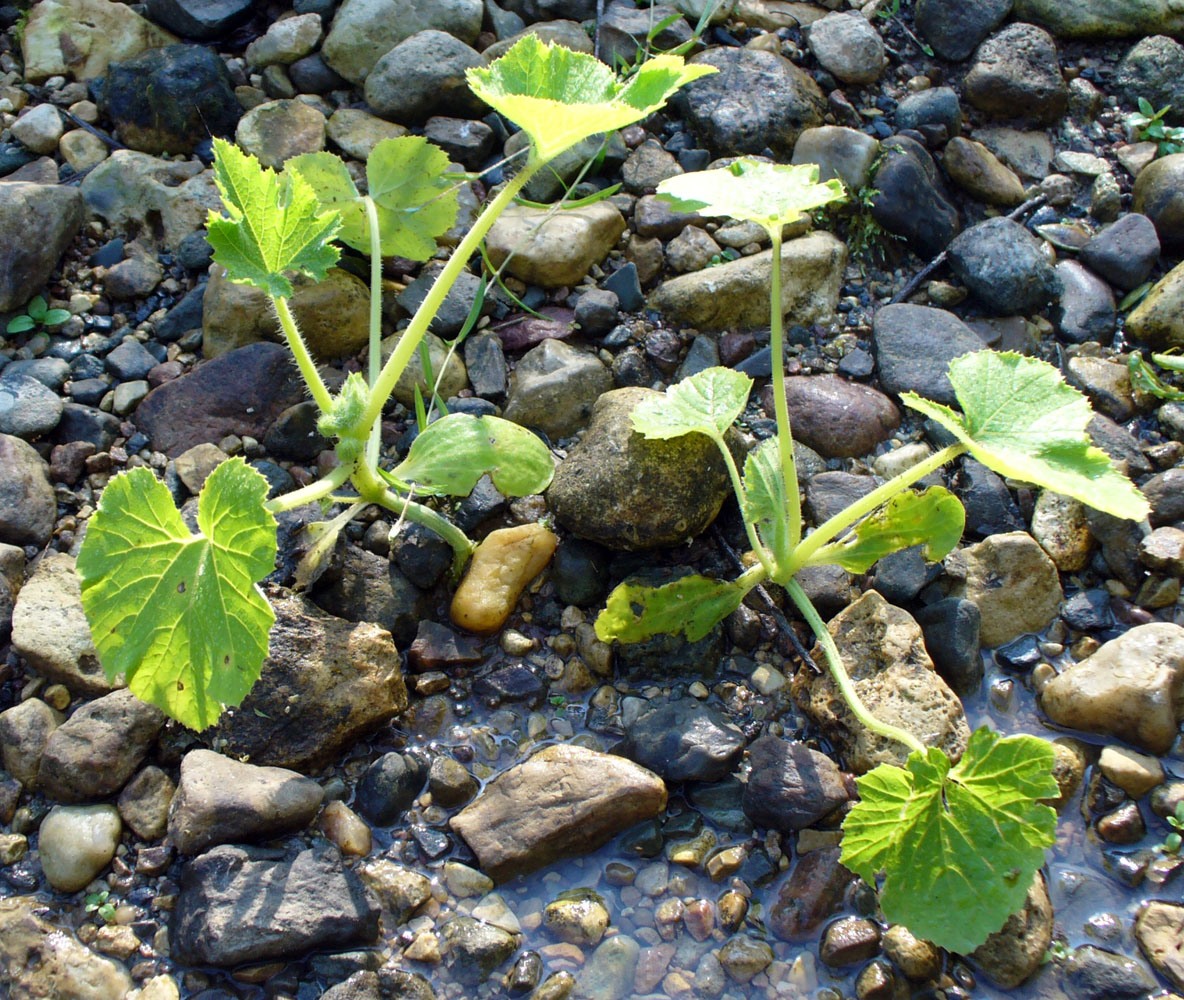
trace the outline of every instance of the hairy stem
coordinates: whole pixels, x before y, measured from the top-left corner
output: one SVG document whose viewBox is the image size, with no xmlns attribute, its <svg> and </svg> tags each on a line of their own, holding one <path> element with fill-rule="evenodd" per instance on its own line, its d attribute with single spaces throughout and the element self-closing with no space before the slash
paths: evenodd
<svg viewBox="0 0 1184 1000">
<path fill-rule="evenodd" d="M 382 271 L 381 238 L 376 207 L 372 199 L 367 195 L 362 199 L 366 212 L 370 246 L 370 291 L 368 369 L 367 381 L 373 391 L 381 369 L 381 279 Z M 381 421 L 377 420 L 372 423 L 365 453 L 367 464 L 372 468 L 377 466 L 381 436 Z"/>
<path fill-rule="evenodd" d="M 880 736 L 901 743 L 911 750 L 925 754 L 926 748 L 913 734 L 899 727 L 883 722 L 869 711 L 860 698 L 842 662 L 841 656 L 832 636 L 800 584 L 791 579 L 785 586 L 787 592 L 811 628 L 823 650 L 830 672 L 835 683 L 852 713 L 864 727 Z"/>
<path fill-rule="evenodd" d="M 783 322 L 781 295 L 781 280 L 782 240 L 781 225 L 767 226 L 772 245 L 772 260 L 770 280 L 770 343 L 775 416 L 778 429 L 778 446 L 787 502 L 787 516 L 789 524 L 789 550 L 795 550 L 801 540 L 802 521 L 791 425 L 785 391 L 784 371 Z M 787 571 L 785 567 L 778 567 L 783 572 Z"/>
<path fill-rule="evenodd" d="M 282 496 L 266 501 L 263 507 L 273 514 L 289 511 L 325 498 L 349 479 L 353 469 L 347 465 L 341 465 L 332 470 L 327 476 L 313 483 Z"/>
<path fill-rule="evenodd" d="M 290 349 L 294 356 L 302 376 L 315 402 L 322 413 L 327 413 L 332 406 L 332 397 L 322 379 L 310 354 L 289 307 L 285 297 L 272 297 L 272 301 L 277 313 L 281 328 Z"/>
</svg>

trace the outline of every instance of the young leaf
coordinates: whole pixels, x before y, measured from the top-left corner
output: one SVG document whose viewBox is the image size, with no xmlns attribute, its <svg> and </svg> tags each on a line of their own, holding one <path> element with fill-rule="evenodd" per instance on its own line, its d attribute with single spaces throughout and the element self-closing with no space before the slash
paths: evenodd
<svg viewBox="0 0 1184 1000">
<path fill-rule="evenodd" d="M 6 326 L 6 332 L 10 334 L 25 332 L 31 330 L 36 326 L 35 321 L 28 315 L 22 314 L 12 318 Z"/>
<path fill-rule="evenodd" d="M 640 642 L 659 634 L 684 632 L 688 641 L 694 642 L 704 637 L 720 621 L 737 608 L 749 590 L 738 582 L 720 581 L 692 574 L 656 588 L 624 582 L 613 590 L 595 623 L 596 635 L 603 641 Z"/>
<path fill-rule="evenodd" d="M 630 416 L 634 429 L 649 439 L 670 439 L 698 431 L 719 441 L 744 409 L 752 383 L 751 379 L 742 373 L 722 367 L 712 367 L 704 370 L 667 388 L 664 396 L 647 398 L 635 408 Z"/>
<path fill-rule="evenodd" d="M 218 465 L 201 490 L 198 508 L 199 535 L 190 534 L 166 487 L 143 467 L 112 479 L 90 524 L 77 562 L 84 608 L 100 660 L 109 679 L 124 675 L 132 692 L 198 732 L 216 722 L 224 706 L 238 706 L 260 675 L 274 614 L 256 583 L 273 570 L 277 548 L 275 519 L 262 507 L 268 492 L 267 480 L 237 457 Z"/>
<path fill-rule="evenodd" d="M 958 357 L 949 365 L 949 375 L 963 414 L 908 392 L 901 395 L 902 402 L 940 424 L 966 446 L 976 459 L 1002 475 L 1038 485 L 1075 498 L 1096 509 L 1121 518 L 1141 520 L 1148 514 L 1149 504 L 1130 481 L 1115 469 L 1107 455 L 1090 444 L 1085 429 L 1093 415 L 1086 398 L 1064 382 L 1056 369 L 1042 361 L 1012 353 L 980 351 Z"/>
<path fill-rule="evenodd" d="M 488 473 L 498 490 L 508 496 L 523 496 L 541 492 L 551 481 L 555 465 L 547 446 L 533 433 L 509 421 L 493 416 L 476 416 L 458 412 L 442 417 L 417 436 L 405 460 L 392 470 L 392 475 L 404 483 L 413 484 L 417 493 L 468 496 L 482 475 Z"/>
<path fill-rule="evenodd" d="M 842 183 L 834 178 L 823 184 L 818 183 L 819 169 L 817 164 L 779 165 L 744 157 L 736 160 L 727 168 L 686 173 L 665 179 L 657 187 L 658 194 L 680 211 L 723 216 L 757 223 L 768 229 L 776 229 L 797 219 L 806 212 L 846 197 Z"/>
<path fill-rule="evenodd" d="M 1170 401 L 1184 401 L 1184 390 L 1177 389 L 1164 382 L 1153 368 L 1137 353 L 1132 353 L 1128 360 L 1128 371 L 1132 387 L 1137 390 Z"/>
<path fill-rule="evenodd" d="M 808 561 L 809 565 L 836 564 L 851 573 L 865 573 L 880 559 L 894 552 L 916 545 L 924 545 L 924 557 L 931 562 L 938 562 L 956 547 L 961 537 L 965 522 L 965 511 L 959 499 L 943 487 L 932 487 L 920 492 L 910 491 L 897 495 L 884 507 L 858 523 L 847 537 L 822 548 Z"/>
<path fill-rule="evenodd" d="M 761 541 L 772 553 L 776 563 L 783 566 L 788 564 L 791 555 L 788 516 L 788 501 L 777 438 L 773 437 L 765 440 L 746 456 L 743 479 L 745 494 L 745 519 L 754 524 Z"/>
<path fill-rule="evenodd" d="M 910 755 L 905 769 L 883 764 L 856 780 L 861 800 L 845 818 L 841 863 L 873 886 L 879 872 L 887 872 L 879 896 L 886 921 L 905 924 L 914 935 L 962 955 L 975 949 L 1022 906 L 1034 875 L 1044 862 L 1044 852 L 1055 840 L 1056 812 L 1039 800 L 1055 797 L 1059 789 L 1052 775 L 1053 753 L 1048 742 L 1029 736 L 1003 738 L 986 727 L 975 731 L 959 764 L 951 769 L 948 758 L 938 748 Z"/>
<path fill-rule="evenodd" d="M 539 159 L 545 162 L 591 135 L 618 129 L 639 121 L 660 108 L 676 89 L 689 82 L 717 71 L 710 66 L 687 66 L 679 56 L 662 55 L 646 61 L 626 82 L 619 81 L 610 69 L 591 55 L 542 42 L 535 34 L 526 35 L 488 67 L 466 70 L 469 86 L 476 95 L 527 133 Z"/>
<path fill-rule="evenodd" d="M 225 140 L 214 138 L 214 177 L 229 217 L 210 211 L 207 224 L 207 235 L 216 262 L 225 267 L 230 281 L 252 284 L 274 297 L 289 297 L 293 287 L 284 272 L 297 271 L 320 281 L 340 255 L 332 243 L 340 224 L 337 212 L 320 212 L 315 191 L 298 173 L 286 171 L 281 174 L 260 165 L 259 161 Z"/>
</svg>

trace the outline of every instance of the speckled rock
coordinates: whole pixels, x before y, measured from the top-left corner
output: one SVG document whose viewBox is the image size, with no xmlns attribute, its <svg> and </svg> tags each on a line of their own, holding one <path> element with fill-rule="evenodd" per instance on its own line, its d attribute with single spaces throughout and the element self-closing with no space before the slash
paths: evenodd
<svg viewBox="0 0 1184 1000">
<path fill-rule="evenodd" d="M 1181 231 L 1184 226 L 1184 194 L 1181 190 L 1181 185 L 1184 180 L 1184 153 L 1174 153 L 1157 159 L 1138 174 L 1133 190 L 1132 210 L 1147 216 L 1154 224 L 1161 243 L 1166 247 L 1173 249 L 1184 247 L 1184 236 Z"/>
<path fill-rule="evenodd" d="M 42 82 L 55 75 L 69 76 L 76 80 L 88 80 L 103 76 L 112 61 L 128 59 L 148 49 L 167 45 L 178 40 L 175 36 L 142 17 L 125 4 L 103 0 L 46 0 L 32 7 L 22 35 L 21 44 L 25 76 L 31 82 Z"/>
<path fill-rule="evenodd" d="M 875 314 L 873 324 L 873 341 L 880 383 L 887 391 L 897 394 L 911 390 L 926 398 L 951 405 L 957 402 L 948 375 L 948 365 L 953 359 L 984 347 L 983 341 L 958 318 L 945 310 L 903 303 L 882 306 Z"/>
<path fill-rule="evenodd" d="M 1007 922 L 973 953 L 972 958 L 985 977 L 1002 989 L 1013 989 L 1028 979 L 1042 966 L 1053 935 L 1053 909 L 1043 875 L 1037 871 L 1022 909 L 1008 918 Z"/>
<path fill-rule="evenodd" d="M 1058 294 L 1060 287 L 1055 271 L 1041 250 L 1040 242 L 1020 224 L 1006 218 L 994 218 L 977 224 L 955 237 L 949 247 L 951 267 L 966 286 L 999 316 L 1038 311 Z"/>
<path fill-rule="evenodd" d="M 1037 124 L 1051 123 L 1063 115 L 1067 107 L 1068 88 L 1060 72 L 1055 42 L 1049 34 L 1033 24 L 1013 23 L 999 31 L 980 45 L 965 81 L 966 98 L 969 103 L 992 116 L 1009 119 L 1019 117 Z"/>
<path fill-rule="evenodd" d="M 941 58 L 952 61 L 965 60 L 1011 12 L 1012 0 L 986 0 L 973 4 L 963 4 L 946 0 L 918 0 L 915 11 L 915 22 L 918 32 L 926 39 Z"/>
<path fill-rule="evenodd" d="M 318 152 L 324 149 L 326 137 L 326 120 L 324 115 L 314 107 L 296 100 L 275 100 L 251 108 L 240 120 L 235 131 L 235 142 L 246 152 L 258 158 L 261 165 L 279 170 L 288 159 L 302 154 Z"/>
<path fill-rule="evenodd" d="M 807 37 L 809 48 L 822 67 L 842 82 L 857 85 L 867 85 L 875 82 L 883 70 L 885 59 L 884 43 L 878 32 L 863 15 L 857 12 L 834 12 L 810 24 Z"/>
<path fill-rule="evenodd" d="M 0 186 L 0 312 L 18 309 L 44 289 L 45 284 L 82 225 L 84 213 L 83 199 L 75 187 L 9 181 Z M 37 232 L 37 240 L 27 239 L 29 232 Z"/>
<path fill-rule="evenodd" d="M 6 434 L 0 434 L 0 543 L 44 547 L 51 537 L 57 509 L 55 496 L 47 475 L 48 467 L 36 450 L 22 439 Z"/>
<path fill-rule="evenodd" d="M 469 89 L 465 73 L 469 69 L 484 67 L 487 61 L 470 46 L 444 31 L 430 29 L 413 34 L 392 48 L 377 61 L 365 81 L 365 101 L 377 114 L 406 125 L 420 124 L 432 115 L 479 116 L 485 108 L 484 103 Z"/>
</svg>

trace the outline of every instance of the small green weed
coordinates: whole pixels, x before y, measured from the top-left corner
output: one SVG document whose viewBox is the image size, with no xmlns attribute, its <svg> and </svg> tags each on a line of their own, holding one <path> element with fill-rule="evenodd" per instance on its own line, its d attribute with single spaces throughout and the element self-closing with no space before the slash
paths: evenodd
<svg viewBox="0 0 1184 1000">
<path fill-rule="evenodd" d="M 9 321 L 6 327 L 6 333 L 13 334 L 27 332 L 40 327 L 54 327 L 59 326 L 70 318 L 71 314 L 68 310 L 57 308 L 50 309 L 44 296 L 37 295 L 27 304 L 25 312 L 14 317 Z"/>
<path fill-rule="evenodd" d="M 109 899 L 109 890 L 89 893 L 84 897 L 85 907 L 85 913 L 94 914 L 105 923 L 112 923 L 115 917 L 115 906 Z"/>
<path fill-rule="evenodd" d="M 1173 832 L 1167 835 L 1159 850 L 1167 854 L 1177 854 L 1184 843 L 1184 799 L 1177 804 L 1173 814 L 1166 817 L 1166 821 L 1171 828 Z"/>
<path fill-rule="evenodd" d="M 1156 142 L 1158 156 L 1184 152 L 1184 127 L 1167 126 L 1163 119 L 1167 112 L 1171 110 L 1170 104 L 1156 110 L 1147 99 L 1140 97 L 1138 103 L 1139 111 L 1127 115 L 1126 122 L 1138 140 Z"/>
</svg>

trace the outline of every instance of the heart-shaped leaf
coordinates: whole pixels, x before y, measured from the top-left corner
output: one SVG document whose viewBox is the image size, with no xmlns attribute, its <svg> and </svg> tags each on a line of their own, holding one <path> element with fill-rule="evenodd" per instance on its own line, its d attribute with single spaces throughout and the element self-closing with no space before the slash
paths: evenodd
<svg viewBox="0 0 1184 1000">
<path fill-rule="evenodd" d="M 631 418 L 634 429 L 649 439 L 670 439 L 698 431 L 720 441 L 744 409 L 753 381 L 741 372 L 721 367 L 711 367 L 669 387 L 663 396 L 647 398 L 634 408 Z"/>
<path fill-rule="evenodd" d="M 276 522 L 263 506 L 268 490 L 267 480 L 238 457 L 218 465 L 201 490 L 198 507 L 199 534 L 193 535 L 185 525 L 166 487 L 146 468 L 136 468 L 111 480 L 91 521 L 77 562 L 83 603 L 99 658 L 109 679 L 124 675 L 133 694 L 198 732 L 215 723 L 225 706 L 238 706 L 260 675 L 274 613 L 256 584 L 275 568 Z"/>
</svg>

